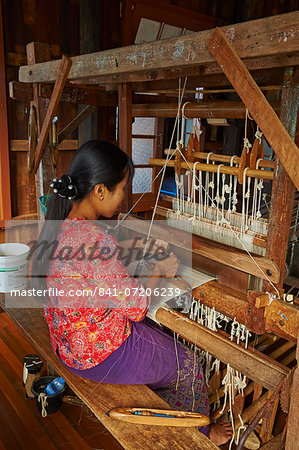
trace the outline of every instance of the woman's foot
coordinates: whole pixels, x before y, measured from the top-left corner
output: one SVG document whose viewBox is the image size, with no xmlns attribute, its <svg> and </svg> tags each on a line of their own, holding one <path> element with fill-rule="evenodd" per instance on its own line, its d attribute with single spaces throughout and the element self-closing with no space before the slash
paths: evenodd
<svg viewBox="0 0 299 450">
<path fill-rule="evenodd" d="M 209 432 L 209 438 L 214 444 L 218 446 L 224 444 L 230 440 L 232 436 L 232 428 L 230 423 L 228 422 L 218 422 L 220 423 L 215 423 L 210 425 Z"/>
</svg>

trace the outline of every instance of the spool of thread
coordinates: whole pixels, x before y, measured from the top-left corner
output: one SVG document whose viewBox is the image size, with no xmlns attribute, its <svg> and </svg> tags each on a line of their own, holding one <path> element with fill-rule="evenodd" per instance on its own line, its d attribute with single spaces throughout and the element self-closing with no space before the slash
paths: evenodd
<svg viewBox="0 0 299 450">
<path fill-rule="evenodd" d="M 31 390 L 31 387 L 33 383 L 35 380 L 40 378 L 40 372 L 36 373 L 32 373 L 34 374 L 28 373 L 25 385 L 26 395 L 26 397 L 30 399 L 34 399 L 35 398 Z"/>
<path fill-rule="evenodd" d="M 38 355 L 26 355 L 24 358 L 23 381 L 24 387 L 25 385 L 26 397 L 31 399 L 35 398 L 31 390 L 32 383 L 41 376 L 41 370 L 43 363 Z"/>
</svg>

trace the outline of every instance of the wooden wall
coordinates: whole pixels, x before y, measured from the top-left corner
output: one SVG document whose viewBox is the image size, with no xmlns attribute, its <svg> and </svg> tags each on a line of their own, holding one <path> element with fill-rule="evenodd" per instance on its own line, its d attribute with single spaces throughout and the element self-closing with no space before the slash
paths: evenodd
<svg viewBox="0 0 299 450">
<path fill-rule="evenodd" d="M 200 13 L 212 16 L 222 20 L 227 24 L 236 23 L 249 20 L 294 11 L 299 9 L 299 1 L 297 0 L 226 0 L 159 0 L 163 3 L 169 4 L 181 7 Z"/>
<path fill-rule="evenodd" d="M 4 37 L 5 45 L 7 86 L 10 81 L 18 80 L 18 74 L 19 66 L 27 63 L 26 54 L 26 45 L 32 41 L 48 43 L 50 47 L 52 59 L 59 59 L 63 53 L 73 56 L 80 54 L 80 0 L 2 0 L 3 4 Z M 12 217 L 29 214 L 36 212 L 36 200 L 34 175 L 28 173 L 27 166 L 27 151 L 10 151 L 10 166 Z M 120 21 L 119 16 L 120 6 L 118 0 L 100 2 L 99 16 L 93 20 L 98 24 L 99 36 L 97 50 L 103 50 L 114 47 L 120 46 Z M 8 109 L 9 140 L 28 140 L 29 101 L 11 100 L 7 91 Z M 98 116 L 98 137 L 115 139 L 115 108 L 100 108 Z M 78 114 L 78 104 L 70 102 L 61 104 L 58 113 L 58 130 L 63 128 Z M 58 176 L 66 172 L 75 150 L 61 151 L 56 172 Z M 77 130 L 68 139 L 77 139 Z"/>
</svg>

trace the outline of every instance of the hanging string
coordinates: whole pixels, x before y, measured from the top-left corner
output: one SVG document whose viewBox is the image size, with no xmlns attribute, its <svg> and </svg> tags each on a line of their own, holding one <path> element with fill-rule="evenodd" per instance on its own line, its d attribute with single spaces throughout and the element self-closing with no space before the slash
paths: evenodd
<svg viewBox="0 0 299 450">
<path fill-rule="evenodd" d="M 280 294 L 278 290 L 271 280 L 269 278 L 267 275 L 252 255 L 239 237 L 238 235 L 233 229 L 229 223 L 228 226 L 231 231 L 244 249 L 250 258 L 257 267 L 259 270 L 263 275 L 263 276 L 269 283 L 273 288 L 277 294 L 277 296 L 280 300 Z M 181 155 L 184 160 L 191 170 L 191 167 L 189 163 L 183 154 L 181 152 Z M 213 201 L 208 192 L 205 190 L 209 199 Z M 204 186 L 203 189 L 205 189 Z"/>
<path fill-rule="evenodd" d="M 216 225 L 219 225 L 219 212 L 220 212 L 219 208 L 219 204 L 221 204 L 221 199 L 219 191 L 220 187 L 220 168 L 224 166 L 223 164 L 219 164 L 217 170 L 217 186 L 215 199 L 217 211 L 216 220 Z"/>
<path fill-rule="evenodd" d="M 261 217 L 261 213 L 260 211 L 262 194 L 263 184 L 263 178 L 259 179 L 255 178 L 254 187 L 253 197 L 252 210 L 252 220 L 256 220 L 260 218 Z M 262 158 L 258 158 L 256 162 L 256 169 L 260 168 L 259 167 L 259 163 L 264 159 Z"/>
<path fill-rule="evenodd" d="M 252 146 L 249 142 L 248 138 L 247 137 L 247 124 L 249 115 L 248 110 L 246 107 L 245 125 L 244 140 L 243 138 L 244 144 L 244 148 L 248 149 L 247 150 L 247 154 L 249 151 L 249 150 Z M 252 120 L 251 117 L 250 119 Z"/>
<path fill-rule="evenodd" d="M 160 170 L 154 178 L 151 183 L 151 187 L 154 183 L 159 177 L 162 174 L 164 180 L 165 171 L 167 166 L 168 161 L 174 157 L 176 152 L 171 153 L 170 155 L 170 151 L 174 137 L 175 132 L 178 125 L 179 119 L 179 107 L 178 109 L 173 129 L 169 147 L 164 164 Z M 129 210 L 118 222 L 115 226 L 114 229 L 116 230 L 122 223 L 130 214 L 136 206 L 146 194 L 146 192 L 144 192 L 133 205 Z M 186 84 L 187 82 L 187 78 L 186 76 L 183 89 L 183 93 L 184 93 Z M 161 193 L 160 192 L 161 188 L 159 191 L 159 195 Z"/>
<path fill-rule="evenodd" d="M 168 160 L 169 158 L 170 150 L 174 133 L 173 133 L 170 144 L 168 149 L 167 156 L 164 166 L 164 170 L 162 174 L 160 183 L 158 191 L 154 208 L 149 228 L 148 233 L 146 238 L 146 242 L 148 242 L 151 233 L 152 227 L 156 212 L 159 199 L 162 186 L 164 179 L 165 174 Z M 180 95 L 177 114 L 177 124 L 179 120 L 180 108 L 181 104 L 184 94 L 186 86 L 187 81 L 187 77 L 185 77 L 185 79 L 181 95 Z M 142 260 L 143 261 L 146 253 L 147 247 L 147 245 L 145 245 L 143 253 Z M 180 149 L 179 147 L 178 150 L 185 160 L 187 160 L 186 159 Z"/>
<path fill-rule="evenodd" d="M 192 103 L 190 102 L 185 102 L 182 107 L 182 118 L 186 120 L 188 120 L 188 119 L 185 115 L 184 113 L 186 105 Z"/>
<path fill-rule="evenodd" d="M 263 133 L 260 131 L 258 126 L 257 124 L 257 129 L 255 133 L 255 137 L 257 140 L 258 138 L 261 145 Z"/>
<path fill-rule="evenodd" d="M 214 191 L 214 172 L 212 175 L 212 179 L 210 183 L 210 173 L 208 172 L 206 172 L 206 181 L 205 200 L 205 211 L 207 215 L 207 211 L 209 204 L 208 205 L 209 191 L 210 187 L 212 190 L 211 198 L 212 200 L 212 205 L 213 207 Z M 210 164 L 209 163 L 210 156 L 214 153 L 212 152 L 208 153 L 206 163 L 206 164 Z"/>
<path fill-rule="evenodd" d="M 237 204 L 233 204 L 234 199 L 237 203 L 237 194 L 235 200 L 234 197 L 232 196 L 233 186 L 233 176 L 231 173 L 229 176 L 229 202 L 227 214 L 229 219 L 229 217 L 230 215 L 233 210 L 233 205 Z M 231 158 L 230 163 L 230 167 L 233 167 L 235 157 L 237 156 L 235 155 L 234 154 Z M 236 179 L 236 176 L 235 177 Z"/>
<path fill-rule="evenodd" d="M 241 430 L 246 431 L 247 427 L 245 426 L 242 418 L 240 414 L 238 414 L 238 417 L 241 423 L 241 425 L 238 429 L 237 437 L 235 441 L 235 444 L 238 445 L 239 443 L 239 441 Z"/>
<path fill-rule="evenodd" d="M 194 202 L 193 211 L 193 220 L 195 220 L 196 216 L 196 190 L 199 190 L 199 188 L 201 189 L 200 183 L 201 185 L 201 180 L 199 180 L 199 185 L 196 185 L 196 165 L 201 163 L 198 161 L 194 163 L 193 168 L 192 186 L 193 196 L 193 204 Z M 199 214 L 199 218 L 200 220 L 200 216 Z"/>
<path fill-rule="evenodd" d="M 280 299 L 280 294 L 278 290 L 248 250 L 238 235 L 233 229 L 230 224 L 228 224 L 229 228 L 246 252 L 256 266 L 276 292 L 279 299 Z M 175 152 L 170 156 L 168 149 L 167 155 L 164 166 L 162 168 L 154 179 L 151 184 L 153 184 L 160 174 L 162 173 L 162 180 L 164 179 L 165 171 L 167 166 L 167 162 L 174 156 Z M 115 227 L 116 228 L 120 226 L 121 224 L 131 212 L 136 205 L 146 193 L 143 193 L 128 212 L 119 222 Z M 213 196 L 211 197 L 208 192 L 210 185 L 207 189 L 203 187 L 203 189 L 205 192 L 205 197 L 206 201 L 210 200 L 213 205 Z M 160 185 L 155 205 L 153 217 L 156 211 L 162 184 L 160 182 Z M 171 140 L 171 145 L 174 136 L 175 128 L 177 124 L 179 116 L 179 108 L 177 113 L 176 120 Z M 190 164 L 180 150 L 179 150 L 184 160 L 187 164 L 192 171 Z M 183 96 L 187 80 L 186 76 L 182 94 Z M 246 120 L 248 116 L 249 120 L 253 120 L 249 115 L 246 109 Z M 236 191 L 236 181 L 235 179 L 234 194 Z M 235 210 L 235 204 L 232 208 L 232 210 Z M 266 202 L 264 195 L 263 196 L 263 200 Z M 170 144 L 169 149 L 172 148 Z M 209 155 L 206 162 L 208 162 Z M 150 234 L 150 229 L 149 231 L 148 237 Z"/>
</svg>

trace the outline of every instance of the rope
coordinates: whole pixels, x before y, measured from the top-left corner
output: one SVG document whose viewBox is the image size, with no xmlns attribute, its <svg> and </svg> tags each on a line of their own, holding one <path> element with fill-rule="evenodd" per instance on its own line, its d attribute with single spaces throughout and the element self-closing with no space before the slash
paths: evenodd
<svg viewBox="0 0 299 450">
<path fill-rule="evenodd" d="M 219 213 L 220 211 L 218 207 L 220 203 L 221 205 L 222 203 L 222 201 L 219 194 L 220 184 L 220 168 L 224 166 L 224 164 L 219 164 L 217 170 L 217 185 L 216 196 L 215 198 L 217 211 L 216 220 L 216 225 L 219 225 Z M 221 217 L 224 219 L 224 216 Z"/>
<path fill-rule="evenodd" d="M 257 129 L 255 133 L 255 137 L 257 140 L 258 138 L 261 144 L 262 140 L 263 139 L 261 139 L 263 135 L 264 134 L 260 131 L 258 126 L 257 125 Z"/>
<path fill-rule="evenodd" d="M 182 118 L 183 118 L 187 120 L 189 119 L 185 116 L 185 114 L 184 113 L 186 105 L 192 102 L 185 102 L 182 107 Z"/>
<path fill-rule="evenodd" d="M 201 163 L 198 161 L 194 163 L 193 170 L 192 184 L 193 202 L 194 206 L 193 213 L 193 217 L 195 221 L 196 213 L 196 191 L 198 187 L 199 189 L 199 184 L 197 187 L 196 184 L 196 165 Z"/>
<path fill-rule="evenodd" d="M 41 404 L 42 412 L 42 417 L 46 417 L 47 415 L 46 405 L 47 406 L 48 406 L 47 397 L 48 396 L 44 393 L 40 393 L 37 399 Z"/>
<path fill-rule="evenodd" d="M 249 151 L 250 147 L 252 147 L 252 146 L 247 138 L 247 127 L 248 117 L 252 120 L 254 120 L 249 117 L 248 110 L 246 107 L 245 125 L 244 137 L 243 142 L 244 140 L 244 148 L 247 148 L 247 154 Z"/>
<path fill-rule="evenodd" d="M 260 218 L 261 216 L 260 208 L 261 204 L 262 193 L 263 183 L 263 179 L 259 179 L 255 178 L 254 185 L 253 199 L 252 208 L 252 220 L 256 220 Z M 259 163 L 264 159 L 262 158 L 258 158 L 256 162 L 256 169 L 260 168 L 259 167 Z M 259 190 L 259 196 L 258 193 L 257 193 Z M 259 197 L 259 199 L 256 198 Z"/>
</svg>

